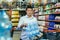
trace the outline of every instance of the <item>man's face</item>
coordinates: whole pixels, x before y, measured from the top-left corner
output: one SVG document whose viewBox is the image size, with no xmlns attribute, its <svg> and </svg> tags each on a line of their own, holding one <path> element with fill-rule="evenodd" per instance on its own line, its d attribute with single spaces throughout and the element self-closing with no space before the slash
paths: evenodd
<svg viewBox="0 0 60 40">
<path fill-rule="evenodd" d="M 33 14 L 33 10 L 30 8 L 29 7 L 26 11 L 26 12 L 28 16 L 32 16 Z"/>
</svg>

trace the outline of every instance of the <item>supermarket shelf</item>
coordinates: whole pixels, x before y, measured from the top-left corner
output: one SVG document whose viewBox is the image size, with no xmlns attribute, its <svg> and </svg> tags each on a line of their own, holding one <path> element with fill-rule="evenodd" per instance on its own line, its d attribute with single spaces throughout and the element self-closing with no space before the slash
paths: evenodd
<svg viewBox="0 0 60 40">
<path fill-rule="evenodd" d="M 49 21 L 56 22 L 60 22 L 60 20 L 37 20 L 40 21 L 46 21 L 51 22 Z"/>
<path fill-rule="evenodd" d="M 12 23 L 18 23 L 18 21 L 12 21 Z"/>
<path fill-rule="evenodd" d="M 55 7 L 58 8 L 60 8 L 60 6 Z"/>
<path fill-rule="evenodd" d="M 43 31 L 46 32 L 60 32 L 60 29 L 56 28 L 53 28 L 54 29 L 52 30 L 48 30 L 48 27 L 45 26 L 44 25 Z M 50 28 L 51 28 L 53 27 L 49 27 Z"/>
<path fill-rule="evenodd" d="M 25 11 L 25 9 L 24 8 L 20 9 L 22 8 L 18 9 L 0 9 L 1 10 L 16 10 L 21 11 Z"/>
<path fill-rule="evenodd" d="M 56 32 L 60 32 L 60 29 L 57 29 Z"/>
<path fill-rule="evenodd" d="M 20 19 L 20 17 L 14 17 L 12 18 L 11 16 L 11 19 Z"/>
<path fill-rule="evenodd" d="M 43 26 L 44 28 L 43 29 L 54 28 L 52 29 L 56 30 L 59 28 L 55 28 L 47 26 Z"/>
<path fill-rule="evenodd" d="M 43 14 L 41 15 L 37 15 L 40 16 L 49 15 L 51 14 Z M 54 13 L 50 13 L 53 14 L 60 14 L 60 12 L 56 12 Z"/>
<path fill-rule="evenodd" d="M 1 10 L 12 10 L 10 9 L 0 9 Z"/>
<path fill-rule="evenodd" d="M 56 9 L 60 9 L 60 7 L 53 7 L 55 8 L 44 9 L 44 11 L 49 10 Z"/>
<path fill-rule="evenodd" d="M 44 4 L 45 5 L 52 4 L 56 4 L 56 2 L 52 2 Z"/>
<path fill-rule="evenodd" d="M 44 30 L 43 28 L 44 32 L 60 32 L 60 29 L 54 28 L 53 29 L 55 30 L 48 30 L 48 27 L 44 26 Z M 51 26 L 50 28 L 52 28 Z"/>
<path fill-rule="evenodd" d="M 13 9 L 11 10 L 16 10 L 25 11 L 25 9 L 21 8 L 23 9 Z"/>
<path fill-rule="evenodd" d="M 39 25 L 39 26 L 43 26 L 44 27 L 44 32 L 60 32 L 60 29 L 53 28 L 54 30 L 48 30 L 49 27 L 48 25 L 45 25 L 45 26 L 44 25 Z M 43 11 L 46 12 L 47 10 L 60 9 L 60 6 L 56 6 L 52 8 L 51 6 L 49 9 L 45 8 Z M 45 19 L 45 20 L 40 20 L 38 19 L 38 21 L 47 21 L 47 22 L 59 22 L 60 23 L 60 20 L 47 20 Z M 56 3 L 50 2 L 50 3 L 47 3 L 42 5 L 42 4 L 40 6 L 43 6 L 43 7 L 52 4 L 55 5 Z M 60 12 L 53 12 L 53 13 L 51 12 L 51 14 L 54 14 L 54 15 L 60 15 Z M 45 14 L 41 12 L 41 13 L 40 13 L 41 15 L 38 15 L 38 16 L 45 16 L 45 15 L 50 15 L 50 13 L 49 14 L 46 14 L 46 13 Z M 52 28 L 52 27 L 51 27 Z"/>
<path fill-rule="evenodd" d="M 45 6 L 49 4 L 56 4 L 56 2 L 52 2 L 48 3 L 44 3 L 46 4 L 42 3 L 41 2 L 40 6 Z"/>
<path fill-rule="evenodd" d="M 60 22 L 60 20 L 52 20 L 55 22 Z"/>
<path fill-rule="evenodd" d="M 60 6 L 56 6 L 56 8 L 60 8 Z"/>
<path fill-rule="evenodd" d="M 51 30 L 45 29 L 44 28 L 44 32 L 60 32 L 60 29 Z"/>
<path fill-rule="evenodd" d="M 54 8 L 44 9 L 44 11 L 49 10 L 56 9 L 57 7 Z"/>
<path fill-rule="evenodd" d="M 51 21 L 56 22 L 60 22 L 60 20 L 44 20 L 47 21 Z"/>
</svg>

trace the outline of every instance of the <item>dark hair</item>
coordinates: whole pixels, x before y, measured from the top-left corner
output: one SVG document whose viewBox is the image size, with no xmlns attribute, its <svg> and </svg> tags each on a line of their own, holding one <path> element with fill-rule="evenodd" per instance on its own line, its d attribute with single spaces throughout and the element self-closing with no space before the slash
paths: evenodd
<svg viewBox="0 0 60 40">
<path fill-rule="evenodd" d="M 30 5 L 29 4 L 26 8 L 26 10 L 29 8 L 33 10 L 32 6 Z"/>
</svg>

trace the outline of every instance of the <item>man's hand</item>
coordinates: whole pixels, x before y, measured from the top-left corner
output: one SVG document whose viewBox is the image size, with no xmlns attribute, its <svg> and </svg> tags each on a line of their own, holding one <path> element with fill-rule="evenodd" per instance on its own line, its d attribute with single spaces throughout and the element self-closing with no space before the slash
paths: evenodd
<svg viewBox="0 0 60 40">
<path fill-rule="evenodd" d="M 20 26 L 22 29 L 22 27 L 26 27 L 28 25 L 25 23 Z"/>
<path fill-rule="evenodd" d="M 13 27 L 11 30 L 11 32 L 15 30 L 16 30 L 17 27 Z"/>
<path fill-rule="evenodd" d="M 12 30 L 16 30 L 17 27 L 13 27 Z"/>
<path fill-rule="evenodd" d="M 16 30 L 17 27 L 12 28 L 15 30 Z"/>
</svg>

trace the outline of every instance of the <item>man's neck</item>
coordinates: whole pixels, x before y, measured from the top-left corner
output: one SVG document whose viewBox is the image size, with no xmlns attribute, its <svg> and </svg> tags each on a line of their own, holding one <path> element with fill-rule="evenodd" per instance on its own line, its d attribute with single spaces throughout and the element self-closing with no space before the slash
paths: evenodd
<svg viewBox="0 0 60 40">
<path fill-rule="evenodd" d="M 29 16 L 27 17 L 29 18 L 33 17 L 31 16 L 33 15 Z"/>
<path fill-rule="evenodd" d="M 27 15 L 29 19 L 30 17 L 31 19 L 32 15 Z"/>
</svg>

